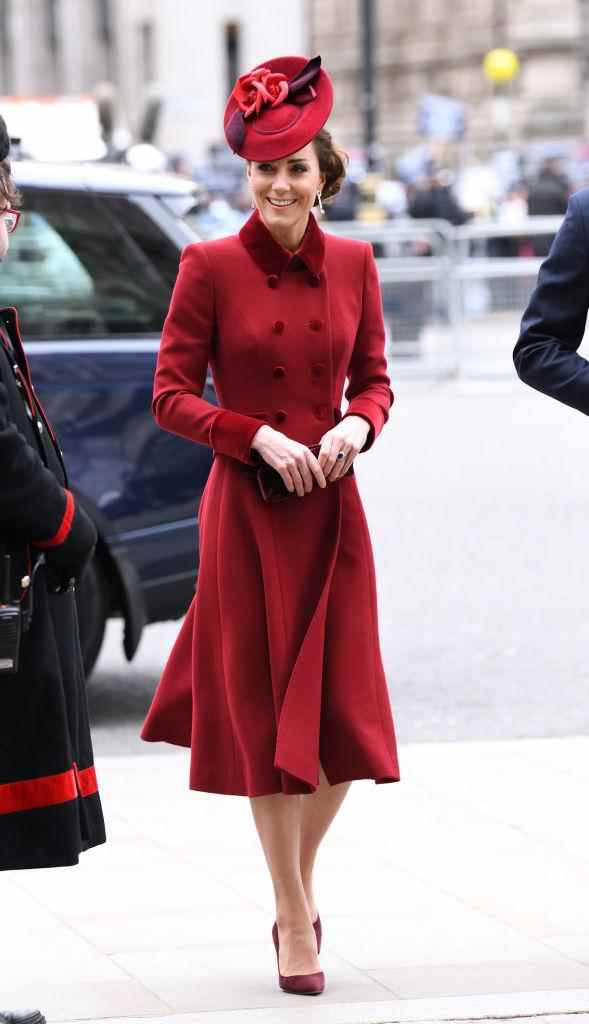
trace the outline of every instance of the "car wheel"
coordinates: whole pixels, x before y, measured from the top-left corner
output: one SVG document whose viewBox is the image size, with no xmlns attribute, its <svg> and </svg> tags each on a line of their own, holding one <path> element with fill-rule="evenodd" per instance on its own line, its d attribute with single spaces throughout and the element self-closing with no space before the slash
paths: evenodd
<svg viewBox="0 0 589 1024">
<path fill-rule="evenodd" d="M 103 569 L 98 558 L 94 557 L 76 588 L 76 595 L 82 655 L 86 678 L 90 677 L 102 646 L 109 609 L 108 602 L 108 590 Z"/>
</svg>

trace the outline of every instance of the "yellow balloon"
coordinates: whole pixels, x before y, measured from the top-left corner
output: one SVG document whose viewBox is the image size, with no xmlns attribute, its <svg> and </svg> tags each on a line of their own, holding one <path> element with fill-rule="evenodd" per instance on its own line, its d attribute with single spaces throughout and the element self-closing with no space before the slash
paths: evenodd
<svg viewBox="0 0 589 1024">
<path fill-rule="evenodd" d="M 519 61 L 515 52 L 506 48 L 497 48 L 488 52 L 484 59 L 483 66 L 486 77 L 494 83 L 503 83 L 511 81 L 519 73 Z"/>
</svg>

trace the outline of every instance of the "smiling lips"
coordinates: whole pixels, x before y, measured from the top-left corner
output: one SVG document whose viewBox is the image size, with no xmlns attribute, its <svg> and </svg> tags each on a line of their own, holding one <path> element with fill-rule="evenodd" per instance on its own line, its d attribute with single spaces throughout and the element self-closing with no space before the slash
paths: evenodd
<svg viewBox="0 0 589 1024">
<path fill-rule="evenodd" d="M 287 207 L 292 205 L 297 201 L 294 199 L 285 200 L 273 199 L 268 196 L 268 202 L 272 205 L 276 207 Z"/>
</svg>

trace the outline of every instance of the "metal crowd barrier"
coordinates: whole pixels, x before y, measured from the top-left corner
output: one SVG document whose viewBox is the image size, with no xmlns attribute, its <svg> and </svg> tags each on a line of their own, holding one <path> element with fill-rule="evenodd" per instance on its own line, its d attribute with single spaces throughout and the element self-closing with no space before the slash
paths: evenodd
<svg viewBox="0 0 589 1024">
<path fill-rule="evenodd" d="M 373 246 L 381 283 L 389 360 L 392 377 L 513 377 L 512 350 L 517 339 L 521 317 L 536 282 L 538 270 L 563 217 L 534 217 L 512 224 L 493 221 L 472 223 L 455 229 L 447 221 L 406 219 L 375 224 L 359 222 L 324 222 L 325 230 L 370 242 Z"/>
</svg>

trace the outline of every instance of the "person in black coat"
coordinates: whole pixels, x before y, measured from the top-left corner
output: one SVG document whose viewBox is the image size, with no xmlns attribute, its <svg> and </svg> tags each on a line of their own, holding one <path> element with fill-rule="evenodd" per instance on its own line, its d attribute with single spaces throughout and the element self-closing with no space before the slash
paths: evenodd
<svg viewBox="0 0 589 1024">
<path fill-rule="evenodd" d="M 584 413 L 589 413 L 589 362 L 577 353 L 584 335 L 589 303 L 589 187 L 578 192 L 570 198 L 565 218 L 540 269 L 538 281 L 522 320 L 520 335 L 513 353 L 515 366 L 520 379 L 532 387 Z"/>
<path fill-rule="evenodd" d="M 440 219 L 448 221 L 452 226 L 460 226 L 471 220 L 473 215 L 461 207 L 454 195 L 450 184 L 444 182 L 434 173 L 415 189 L 409 201 L 408 210 L 409 216 L 414 219 Z"/>
<path fill-rule="evenodd" d="M 546 216 L 562 214 L 566 212 L 567 204 L 570 193 L 570 182 L 562 170 L 559 161 L 554 158 L 548 158 L 543 162 L 537 177 L 530 183 L 528 191 L 528 211 L 530 216 Z"/>
<path fill-rule="evenodd" d="M 95 528 L 69 491 L 62 455 L 50 425 L 35 394 L 18 327 L 18 314 L 14 308 L 0 310 L 0 625 L 19 603 L 32 616 L 18 646 L 7 642 L 7 631 L 0 632 L 0 870 L 66 866 L 78 863 L 79 853 L 105 841 L 104 822 L 94 769 L 73 587 L 92 555 L 97 538 Z M 10 233 L 18 225 L 18 212 L 11 208 L 20 200 L 10 174 L 8 134 L 4 120 L 0 116 L 0 262 L 7 257 Z M 0 1011 L 0 1024 L 47 1024 L 40 1010 Z M 6 934 L 10 934 L 10 921 L 4 921 Z M 17 667 L 11 662 L 16 651 L 18 655 Z"/>
<path fill-rule="evenodd" d="M 564 215 L 566 211 L 570 192 L 570 184 L 566 175 L 562 172 L 558 160 L 548 157 L 544 162 L 536 179 L 530 184 L 528 192 L 528 216 L 549 216 Z M 553 235 L 531 237 L 531 241 L 536 257 L 543 257 L 548 255 Z"/>
<path fill-rule="evenodd" d="M 93 552 L 96 542 L 96 529 L 69 491 L 61 451 L 33 387 L 14 308 L 0 310 L 0 626 L 20 603 L 31 620 L 18 645 L 12 643 L 6 629 L 0 632 L 0 871 L 76 865 L 80 853 L 105 841 L 104 823 L 94 768 L 76 613 L 74 588 Z M 12 209 L 19 200 L 8 162 L 9 140 L 4 120 L 0 116 L 0 262 L 7 257 L 10 233 L 18 226 L 18 212 Z M 46 1024 L 40 1010 L 0 1011 L 0 1024 Z"/>
<path fill-rule="evenodd" d="M 0 308 L 0 513 L 1 605 L 23 601 L 27 609 L 32 595 L 32 619 L 21 638 L 18 671 L 9 671 L 9 660 L 0 658 L 0 870 L 65 866 L 77 864 L 80 853 L 105 841 L 104 823 L 95 774 L 77 622 L 74 589 L 92 555 L 97 540 L 94 525 L 69 491 L 62 455 L 50 425 L 35 393 L 19 331 L 17 310 Z M 18 197 L 9 172 L 7 128 L 0 117 L 0 261 L 8 251 L 8 233 L 15 228 L 19 216 L 11 211 Z"/>
</svg>

